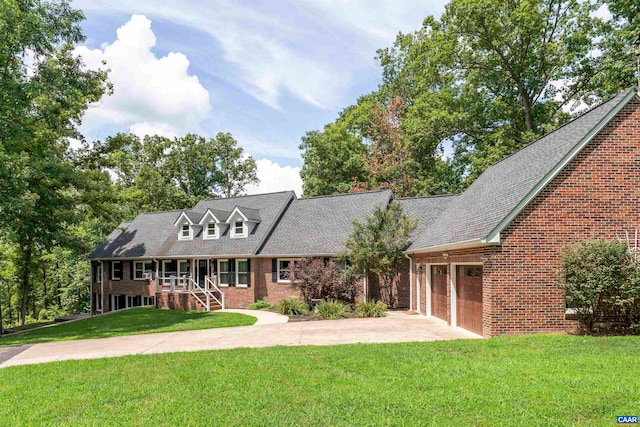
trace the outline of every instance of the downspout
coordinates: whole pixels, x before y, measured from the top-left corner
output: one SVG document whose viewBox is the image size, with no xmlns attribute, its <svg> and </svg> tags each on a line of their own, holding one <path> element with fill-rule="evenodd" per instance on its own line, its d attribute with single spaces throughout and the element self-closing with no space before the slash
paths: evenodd
<svg viewBox="0 0 640 427">
<path fill-rule="evenodd" d="M 93 289 L 93 265 L 90 261 L 90 279 L 89 283 L 90 309 L 90 316 L 92 316 L 94 312 L 94 308 Z M 1 324 L 0 327 L 0 336 L 2 332 L 2 330 L 1 332 L 2 326 Z M 0 317 L 0 323 L 1 321 L 1 315 Z M 1 306 L 0 309 L 1 311 Z"/>
<path fill-rule="evenodd" d="M 367 276 L 366 269 L 364 270 L 363 287 L 363 302 L 367 302 L 367 293 L 368 289 Z"/>
<path fill-rule="evenodd" d="M 413 310 L 413 266 L 412 259 L 409 255 L 405 254 L 405 257 L 409 260 L 410 274 L 409 278 L 410 292 L 410 302 L 409 311 Z"/>
<path fill-rule="evenodd" d="M 101 260 L 102 273 L 101 282 L 101 293 L 100 297 L 101 303 L 101 314 L 104 314 L 105 310 L 104 309 L 104 280 L 105 275 L 104 268 L 104 264 Z"/>
</svg>

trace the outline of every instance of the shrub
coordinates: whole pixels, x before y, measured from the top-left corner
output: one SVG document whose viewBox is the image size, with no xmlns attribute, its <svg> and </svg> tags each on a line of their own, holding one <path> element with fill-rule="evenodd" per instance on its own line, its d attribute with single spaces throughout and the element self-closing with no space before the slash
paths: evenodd
<svg viewBox="0 0 640 427">
<path fill-rule="evenodd" d="M 307 314 L 309 310 L 308 306 L 305 302 L 295 298 L 290 298 L 281 301 L 277 304 L 275 308 L 276 312 L 285 315 L 302 315 Z"/>
<path fill-rule="evenodd" d="M 574 244 L 568 247 L 562 258 L 559 286 L 564 292 L 568 307 L 574 308 L 579 322 L 586 333 L 593 334 L 597 325 L 610 326 L 613 321 L 624 327 L 631 327 L 637 317 L 637 304 L 640 299 L 640 282 L 637 268 L 626 244 L 616 241 L 594 240 Z"/>
<path fill-rule="evenodd" d="M 326 320 L 335 320 L 345 318 L 346 314 L 350 312 L 350 307 L 338 301 L 324 301 L 317 305 L 315 310 L 317 315 Z"/>
<path fill-rule="evenodd" d="M 364 302 L 357 304 L 355 310 L 358 316 L 363 318 L 376 317 L 385 317 L 387 309 L 387 304 L 381 301 L 370 301 L 368 302 Z"/>
<path fill-rule="evenodd" d="M 343 271 L 331 260 L 315 257 L 308 257 L 290 264 L 286 274 L 286 278 L 291 281 L 291 287 L 299 291 L 303 299 L 307 304 L 311 304 L 312 300 L 317 299 L 339 301 L 346 304 L 353 305 L 357 294 L 356 282 L 357 278 L 350 274 L 349 270 Z"/>
<path fill-rule="evenodd" d="M 271 304 L 264 300 L 258 300 L 247 307 L 247 309 L 252 310 L 263 310 L 271 308 Z"/>
</svg>

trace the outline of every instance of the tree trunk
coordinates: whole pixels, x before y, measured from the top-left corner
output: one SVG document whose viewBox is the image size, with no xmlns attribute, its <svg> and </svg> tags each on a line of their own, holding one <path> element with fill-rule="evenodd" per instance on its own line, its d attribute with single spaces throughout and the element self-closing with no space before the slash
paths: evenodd
<svg viewBox="0 0 640 427">
<path fill-rule="evenodd" d="M 56 273 L 57 271 L 56 278 L 57 276 L 56 284 L 57 288 L 56 289 L 56 299 L 57 305 L 60 310 L 62 309 L 61 303 L 60 292 L 61 285 L 60 280 L 60 270 L 59 263 L 60 262 L 56 261 Z"/>
<path fill-rule="evenodd" d="M 7 294 L 6 292 L 8 304 L 9 321 L 9 325 L 12 326 L 13 324 L 13 315 L 11 303 L 10 282 L 7 282 Z"/>
<path fill-rule="evenodd" d="M 32 253 L 32 248 L 30 243 L 24 250 L 24 254 L 22 270 L 22 305 L 21 309 L 19 325 L 24 326 L 26 318 L 28 308 L 29 296 L 29 284 L 30 268 Z"/>
<path fill-rule="evenodd" d="M 43 281 L 43 304 L 45 309 L 48 309 L 49 305 L 48 303 L 47 284 L 47 280 L 46 263 L 43 259 L 42 262 L 41 267 L 42 271 Z"/>
</svg>

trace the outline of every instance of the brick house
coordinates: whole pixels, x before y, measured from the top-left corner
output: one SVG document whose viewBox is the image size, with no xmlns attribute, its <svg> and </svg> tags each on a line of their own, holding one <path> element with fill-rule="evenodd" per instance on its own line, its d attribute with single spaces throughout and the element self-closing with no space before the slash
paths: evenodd
<svg viewBox="0 0 640 427">
<path fill-rule="evenodd" d="M 105 312 L 134 306 L 153 305 L 163 308 L 196 309 L 243 308 L 260 299 L 275 303 L 285 298 L 298 296 L 285 278 L 285 271 L 290 262 L 306 256 L 337 258 L 344 249 L 344 243 L 351 234 L 354 220 L 362 220 L 378 206 L 386 208 L 393 196 L 390 190 L 363 193 L 298 199 L 292 191 L 201 201 L 191 210 L 140 214 L 130 223 L 122 223 L 89 257 L 92 261 L 92 312 Z M 403 303 L 408 308 L 408 279 Z"/>
<path fill-rule="evenodd" d="M 569 243 L 595 238 L 615 239 L 640 228 L 640 100 L 634 87 L 619 94 L 490 167 L 465 191 L 458 195 L 400 200 L 407 211 L 421 221 L 406 252 L 411 259 L 411 308 L 429 316 L 435 316 L 487 337 L 511 334 L 562 332 L 575 327 L 575 323 L 567 318 L 565 302 L 556 280 L 563 250 Z"/>
<path fill-rule="evenodd" d="M 603 103 L 488 168 L 465 192 L 455 195 L 397 199 L 409 215 L 420 220 L 406 251 L 407 260 L 398 293 L 400 305 L 488 337 L 510 334 L 563 332 L 576 326 L 567 316 L 564 298 L 555 283 L 562 253 L 567 244 L 592 238 L 612 239 L 640 228 L 640 99 L 633 87 Z M 295 294 L 281 274 L 290 261 L 305 256 L 336 257 L 342 250 L 355 220 L 364 220 L 376 206 L 386 206 L 394 198 L 390 191 L 298 199 L 290 192 L 201 201 L 192 210 L 142 214 L 130 223 L 121 224 L 91 255 L 93 272 L 93 311 L 105 311 L 137 305 L 153 305 L 173 308 L 244 307 L 261 298 L 273 303 Z M 376 296 L 375 285 L 362 284 L 370 299 Z"/>
</svg>

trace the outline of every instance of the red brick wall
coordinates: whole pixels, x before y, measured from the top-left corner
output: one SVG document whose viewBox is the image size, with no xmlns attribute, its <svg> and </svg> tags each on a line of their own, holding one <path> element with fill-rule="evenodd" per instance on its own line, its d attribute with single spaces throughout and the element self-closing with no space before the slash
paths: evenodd
<svg viewBox="0 0 640 427">
<path fill-rule="evenodd" d="M 272 304 L 276 304 L 283 299 L 294 298 L 301 298 L 300 293 L 296 290 L 291 288 L 290 283 L 280 283 L 272 281 L 272 258 L 261 258 L 256 260 L 255 264 L 259 266 L 256 272 L 259 276 L 259 288 L 256 289 L 256 300 L 263 299 Z"/>
<path fill-rule="evenodd" d="M 156 292 L 154 281 L 144 280 L 130 280 L 130 270 L 132 267 L 132 262 L 128 260 L 122 260 L 122 276 L 121 280 L 110 280 L 110 262 L 106 261 L 103 262 L 103 286 L 96 282 L 92 286 L 92 292 L 100 294 L 102 287 L 104 291 L 103 298 L 103 306 L 104 312 L 111 311 L 109 296 L 110 294 L 117 295 L 129 295 L 154 296 Z"/>
<path fill-rule="evenodd" d="M 190 293 L 180 293 L 160 292 L 156 294 L 156 307 L 163 309 L 180 310 L 190 310 L 205 311 L 204 306 L 197 301 Z"/>
<path fill-rule="evenodd" d="M 483 262 L 483 317 L 484 337 L 517 334 L 566 332 L 575 329 L 576 323 L 565 319 L 565 300 L 556 285 L 562 253 L 568 244 L 594 238 L 613 239 L 640 228 L 640 103 L 633 100 L 584 148 L 514 220 L 502 233 L 500 246 L 489 247 L 463 251 L 448 251 L 447 263 L 466 262 Z M 441 253 L 414 255 L 415 262 L 438 263 L 445 261 Z M 421 307 L 426 295 L 421 291 Z M 448 288 L 448 308 L 451 296 Z"/>
<path fill-rule="evenodd" d="M 563 250 L 569 243 L 594 238 L 614 239 L 625 232 L 640 229 L 640 103 L 634 100 L 625 107 L 501 234 L 502 243 L 492 257 L 489 277 L 488 312 L 485 317 L 485 325 L 491 335 L 515 334 L 562 331 L 573 327 L 574 323 L 565 320 L 565 301 L 555 283 Z"/>
</svg>

